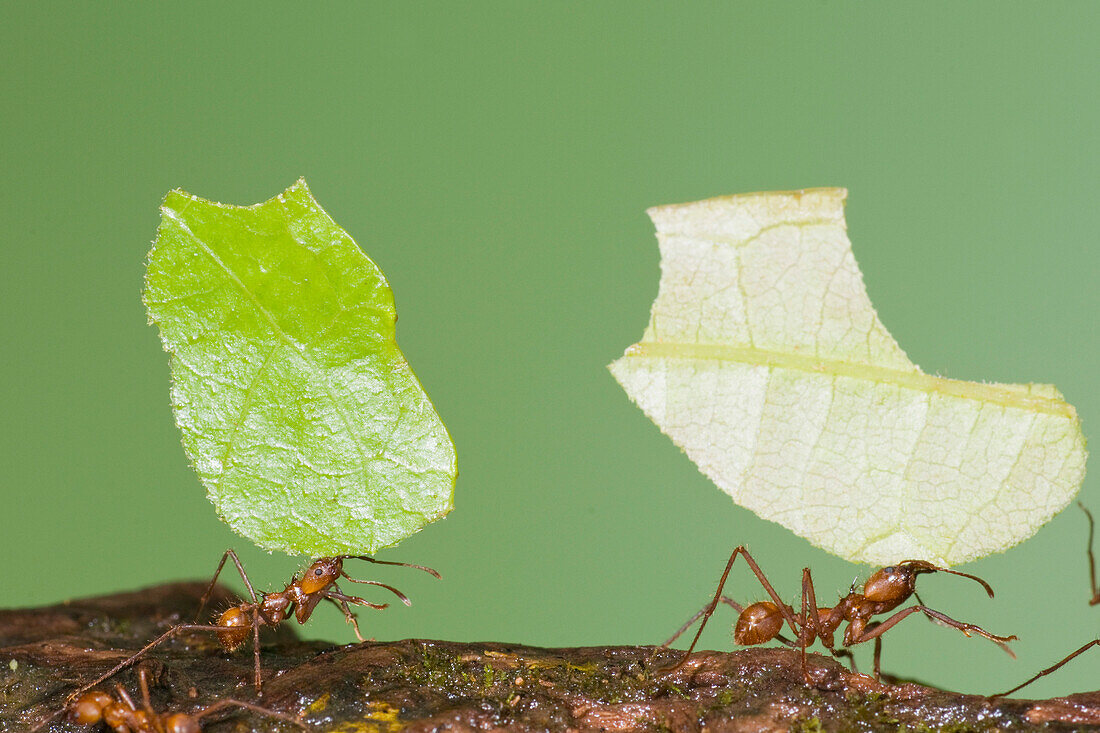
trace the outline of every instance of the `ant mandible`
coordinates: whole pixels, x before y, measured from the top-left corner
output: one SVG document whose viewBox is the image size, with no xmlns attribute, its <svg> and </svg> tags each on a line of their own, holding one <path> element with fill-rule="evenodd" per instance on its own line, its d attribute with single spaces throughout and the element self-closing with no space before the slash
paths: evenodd
<svg viewBox="0 0 1100 733">
<path fill-rule="evenodd" d="M 230 548 L 223 555 L 206 591 L 203 595 L 195 617 L 197 621 L 212 593 L 227 559 L 233 561 L 248 591 L 250 599 L 228 609 L 219 615 L 213 625 L 181 624 L 174 626 L 108 671 L 70 695 L 71 700 L 134 663 L 151 649 L 180 633 L 190 631 L 214 631 L 224 650 L 231 652 L 242 646 L 251 633 L 253 644 L 254 668 L 254 687 L 258 694 L 262 688 L 260 657 L 259 631 L 262 626 L 275 627 L 291 616 L 300 624 L 304 624 L 321 601 L 329 601 L 342 610 L 348 623 L 352 624 L 359 641 L 364 641 L 359 629 L 356 616 L 350 609 L 350 604 L 380 610 L 385 609 L 389 604 L 377 604 L 342 592 L 336 582 L 342 578 L 354 583 L 379 586 L 392 592 L 407 606 L 411 604 L 408 598 L 395 588 L 379 581 L 353 579 L 343 569 L 343 561 L 350 559 L 360 559 L 374 564 L 407 567 L 421 570 L 437 578 L 442 578 L 438 572 L 426 566 L 397 562 L 377 560 L 369 556 L 345 555 L 315 559 L 300 577 L 295 575 L 282 591 L 270 593 L 256 593 L 236 553 Z"/>
<path fill-rule="evenodd" d="M 151 706 L 148 683 L 145 669 L 139 669 L 139 680 L 143 706 L 139 709 L 121 685 L 117 685 L 115 695 L 96 690 L 86 692 L 76 699 L 68 708 L 70 720 L 78 724 L 90 726 L 103 722 L 115 733 L 202 733 L 201 719 L 227 707 L 237 707 L 282 720 L 308 731 L 307 726 L 299 719 L 247 702 L 228 698 L 220 700 L 194 713 L 156 713 Z"/>
<path fill-rule="evenodd" d="M 687 652 L 667 673 L 678 669 L 685 663 L 699 639 L 706 624 L 720 601 L 740 612 L 734 630 L 734 642 L 743 645 L 757 645 L 776 639 L 787 646 L 800 649 L 802 674 L 807 685 L 812 684 L 807 664 L 806 649 L 817 640 L 834 656 L 851 656 L 851 651 L 835 649 L 834 634 L 844 622 L 848 624 L 844 631 L 842 647 L 875 640 L 874 667 L 876 681 L 880 676 L 881 635 L 913 613 L 921 612 L 934 621 L 958 629 L 968 636 L 974 633 L 989 639 L 1014 656 L 1006 643 L 1018 637 L 994 635 L 975 625 L 957 621 L 920 603 L 904 609 L 881 621 L 873 621 L 873 617 L 892 611 L 914 594 L 917 575 L 926 573 L 945 572 L 978 581 L 992 599 L 994 593 L 988 583 L 975 576 L 941 567 L 922 560 L 908 560 L 876 571 L 866 580 L 861 593 L 853 589 L 832 608 L 818 607 L 810 570 L 804 567 L 802 586 L 802 609 L 799 613 L 783 602 L 747 549 L 742 545 L 734 549 L 722 575 L 713 599 L 661 646 L 666 648 L 701 616 L 703 620 Z M 721 594 L 734 562 L 742 554 L 750 568 L 772 600 L 743 606 Z M 780 634 L 786 622 L 795 637 L 789 640 Z"/>
<path fill-rule="evenodd" d="M 1100 604 L 1100 590 L 1097 585 L 1096 567 L 1093 549 L 1095 523 L 1092 513 L 1079 501 L 1078 505 L 1085 514 L 1089 523 L 1087 550 L 1091 590 L 1090 606 Z M 1039 672 L 1024 682 L 1007 691 L 991 696 L 991 698 L 997 698 L 1009 695 L 1056 671 L 1073 659 L 1091 648 L 1100 644 L 1100 637 L 1090 641 L 1080 647 L 1055 664 Z"/>
</svg>

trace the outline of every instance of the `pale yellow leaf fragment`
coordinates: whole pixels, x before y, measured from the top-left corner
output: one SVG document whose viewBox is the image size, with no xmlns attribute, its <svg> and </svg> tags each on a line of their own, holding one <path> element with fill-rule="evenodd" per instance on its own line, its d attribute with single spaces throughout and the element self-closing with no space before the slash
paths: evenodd
<svg viewBox="0 0 1100 733">
<path fill-rule="evenodd" d="M 740 504 L 847 560 L 883 565 L 914 558 L 950 566 L 1006 549 L 1030 536 L 1073 498 L 1084 476 L 1086 451 L 1076 412 L 1053 386 L 988 384 L 950 380 L 924 374 L 906 356 L 880 322 L 868 298 L 846 234 L 843 188 L 741 195 L 650 209 L 661 249 L 661 282 L 644 337 L 609 367 L 631 398 L 718 486 Z"/>
</svg>

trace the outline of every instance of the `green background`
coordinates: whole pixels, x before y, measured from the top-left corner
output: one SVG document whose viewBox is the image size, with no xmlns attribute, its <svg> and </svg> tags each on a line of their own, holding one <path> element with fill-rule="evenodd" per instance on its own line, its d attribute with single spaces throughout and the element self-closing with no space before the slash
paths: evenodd
<svg viewBox="0 0 1100 733">
<path fill-rule="evenodd" d="M 1100 158 L 1100 6 L 1090 3 L 439 3 L 404 4 L 160 4 L 5 5 L 0 39 L 3 404 L 0 605 L 19 607 L 210 574 L 224 548 L 236 546 L 258 587 L 281 588 L 300 561 L 259 551 L 221 525 L 185 459 L 169 408 L 167 359 L 140 303 L 143 261 L 156 228 L 160 198 L 172 187 L 238 205 L 264 200 L 304 175 L 321 203 L 383 269 L 397 294 L 400 344 L 455 438 L 460 470 L 454 513 L 380 557 L 435 565 L 445 581 L 394 569 L 354 568 L 406 590 L 415 605 L 362 614 L 366 634 L 569 645 L 658 643 L 706 600 L 733 544 L 747 543 L 784 596 L 797 598 L 801 567 L 811 566 L 825 600 L 868 571 L 830 556 L 729 502 L 628 400 L 604 367 L 641 335 L 657 285 L 657 247 L 644 208 L 735 192 L 837 185 L 849 187 L 848 228 L 874 304 L 903 349 L 927 371 L 959 379 L 1054 382 L 1080 411 L 1087 436 L 1100 426 L 1097 162 Z M 996 586 L 995 602 L 966 580 L 938 575 L 920 581 L 923 600 L 951 615 L 1021 636 L 1015 663 L 992 645 L 914 617 L 886 635 L 883 666 L 893 672 L 973 693 L 1003 690 L 1097 635 L 1100 609 L 1089 609 L 1084 517 L 1073 508 L 1014 550 L 965 566 Z M 1099 687 L 1100 652 L 1031 689 L 1036 696 Z M 339 613 L 325 608 L 304 630 L 305 635 L 352 641 Z M 704 638 L 712 649 L 732 646 L 726 612 Z M 744 600 L 764 595 L 743 570 L 729 591 Z M 1081 497 L 1100 511 L 1100 490 L 1090 476 Z"/>
</svg>

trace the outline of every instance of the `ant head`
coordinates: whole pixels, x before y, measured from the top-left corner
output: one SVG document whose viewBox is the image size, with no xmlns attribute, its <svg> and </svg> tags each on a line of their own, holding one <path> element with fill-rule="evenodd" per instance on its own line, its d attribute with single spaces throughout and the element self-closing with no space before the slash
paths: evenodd
<svg viewBox="0 0 1100 733">
<path fill-rule="evenodd" d="M 892 566 L 886 567 L 874 573 L 865 583 L 863 595 L 871 601 L 889 603 L 901 603 L 914 592 L 917 575 L 926 573 L 943 572 L 967 578 L 979 583 L 991 598 L 994 596 L 992 588 L 983 580 L 973 575 L 938 566 L 926 561 L 918 560 L 907 560 Z"/>
<path fill-rule="evenodd" d="M 752 645 L 764 643 L 775 638 L 782 629 L 784 621 L 783 616 L 777 606 L 769 602 L 757 602 L 745 608 L 739 616 L 734 629 L 734 639 L 737 644 L 744 645 Z"/>
<path fill-rule="evenodd" d="M 863 594 L 868 600 L 879 603 L 901 603 L 914 592 L 916 577 L 919 573 L 932 572 L 940 569 L 926 561 L 908 560 L 895 565 L 882 568 L 871 575 L 864 585 Z"/>
<path fill-rule="evenodd" d="M 306 595 L 316 593 L 328 587 L 338 579 L 342 571 L 342 558 L 335 557 L 317 559 L 308 567 L 299 583 L 300 588 Z"/>
<path fill-rule="evenodd" d="M 199 723 L 193 716 L 181 713 L 177 713 L 171 715 L 164 720 L 164 728 L 167 733 L 201 733 L 201 727 Z"/>
</svg>

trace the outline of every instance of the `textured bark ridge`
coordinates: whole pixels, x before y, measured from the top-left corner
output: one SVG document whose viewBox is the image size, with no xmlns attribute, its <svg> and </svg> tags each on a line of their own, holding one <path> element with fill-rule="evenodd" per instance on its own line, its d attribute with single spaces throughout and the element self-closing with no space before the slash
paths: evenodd
<svg viewBox="0 0 1100 733">
<path fill-rule="evenodd" d="M 195 633 L 161 645 L 143 663 L 152 681 L 153 707 L 159 711 L 192 711 L 226 697 L 252 701 L 290 715 L 299 715 L 313 730 L 345 733 L 454 730 L 583 731 L 907 731 L 1078 730 L 1100 725 L 1100 692 L 1044 701 L 992 701 L 912 684 L 879 685 L 867 677 L 850 673 L 833 660 L 813 654 L 814 688 L 802 684 L 798 655 L 785 649 L 749 649 L 733 652 L 700 652 L 673 674 L 660 672 L 679 658 L 677 653 L 646 647 L 535 648 L 512 644 L 409 640 L 336 646 L 298 640 L 287 626 L 263 637 L 264 695 L 257 701 L 250 688 L 252 657 L 248 647 L 232 655 L 222 652 L 211 633 Z M 60 707 L 69 691 L 109 668 L 174 623 L 190 621 L 204 584 L 180 583 L 44 608 L 0 612 L 0 730 L 24 731 Z M 291 731 L 293 726 L 249 712 L 227 711 L 205 720 L 205 731 Z M 122 685 L 137 699 L 137 673 L 129 669 L 101 687 L 106 690 Z M 54 732 L 87 730 L 61 717 L 45 728 Z M 230 594 L 221 589 L 214 606 L 223 608 Z"/>
</svg>

